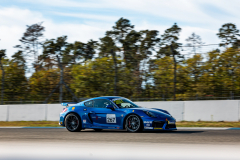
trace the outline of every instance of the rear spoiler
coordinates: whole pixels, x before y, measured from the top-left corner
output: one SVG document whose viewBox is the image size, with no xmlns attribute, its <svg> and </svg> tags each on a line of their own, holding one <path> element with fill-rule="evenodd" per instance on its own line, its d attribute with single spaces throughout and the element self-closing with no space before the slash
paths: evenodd
<svg viewBox="0 0 240 160">
<path fill-rule="evenodd" d="M 67 103 L 61 103 L 61 105 L 66 107 L 66 108 L 70 106 L 67 104 L 78 104 L 75 102 L 69 102 Z"/>
</svg>

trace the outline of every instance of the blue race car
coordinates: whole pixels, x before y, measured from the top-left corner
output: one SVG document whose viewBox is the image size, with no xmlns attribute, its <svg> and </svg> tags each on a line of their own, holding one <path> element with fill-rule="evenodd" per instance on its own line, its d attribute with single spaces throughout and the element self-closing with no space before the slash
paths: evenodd
<svg viewBox="0 0 240 160">
<path fill-rule="evenodd" d="M 114 96 L 110 96 L 106 97 L 99 97 L 86 100 L 82 102 L 78 103 L 73 106 L 69 107 L 67 103 L 62 103 L 63 106 L 66 106 L 60 114 L 60 118 L 59 125 L 66 127 L 68 131 L 72 132 L 76 132 L 85 129 L 93 129 L 96 131 L 100 131 L 103 129 L 126 129 L 131 132 L 136 132 L 144 130 L 175 130 L 177 129 L 175 124 L 176 120 L 166 111 L 161 109 L 153 108 L 154 109 L 144 108 L 140 107 L 128 99 L 126 98 Z"/>
</svg>

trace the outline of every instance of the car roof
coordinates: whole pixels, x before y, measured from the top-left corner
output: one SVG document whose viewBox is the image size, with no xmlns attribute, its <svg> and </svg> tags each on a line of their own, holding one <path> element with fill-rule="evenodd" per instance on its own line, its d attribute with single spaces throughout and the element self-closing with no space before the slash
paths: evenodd
<svg viewBox="0 0 240 160">
<path fill-rule="evenodd" d="M 123 98 L 125 97 L 115 96 L 100 96 L 102 97 L 97 97 L 85 100 L 87 101 L 89 100 L 100 99 L 108 99 L 109 100 L 117 98 Z"/>
</svg>

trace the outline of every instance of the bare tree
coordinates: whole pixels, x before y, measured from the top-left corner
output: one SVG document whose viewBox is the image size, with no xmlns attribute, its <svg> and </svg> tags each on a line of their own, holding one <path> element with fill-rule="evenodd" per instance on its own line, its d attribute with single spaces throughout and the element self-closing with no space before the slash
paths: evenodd
<svg viewBox="0 0 240 160">
<path fill-rule="evenodd" d="M 188 41 L 187 46 L 191 48 L 191 53 L 194 53 L 195 64 L 194 69 L 194 73 L 193 71 L 194 76 L 194 80 L 196 92 L 196 99 L 198 99 L 197 88 L 197 79 L 198 67 L 197 63 L 198 65 L 198 59 L 197 61 L 198 57 L 196 55 L 197 53 L 197 49 L 200 49 L 201 47 L 201 45 L 205 44 L 203 43 L 201 38 L 200 36 L 195 34 L 196 33 L 192 33 L 191 36 L 186 39 L 187 43 Z"/>
<path fill-rule="evenodd" d="M 191 36 L 186 39 L 187 43 L 188 41 L 187 46 L 192 48 L 191 52 L 192 51 L 195 55 L 198 53 L 196 52 L 198 48 L 201 48 L 201 45 L 205 44 L 203 43 L 201 37 L 200 36 L 195 34 L 196 33 L 192 33 Z"/>
<path fill-rule="evenodd" d="M 34 58 L 34 62 L 36 66 L 38 63 L 38 54 L 39 50 L 42 45 L 42 43 L 41 39 L 43 36 L 43 32 L 45 31 L 45 27 L 43 26 L 42 25 L 43 22 L 42 22 L 27 26 L 26 32 L 22 35 L 24 36 L 19 40 L 22 44 L 23 45 L 18 45 L 14 47 L 19 48 L 25 53 L 25 56 L 32 56 L 32 54 Z"/>
</svg>

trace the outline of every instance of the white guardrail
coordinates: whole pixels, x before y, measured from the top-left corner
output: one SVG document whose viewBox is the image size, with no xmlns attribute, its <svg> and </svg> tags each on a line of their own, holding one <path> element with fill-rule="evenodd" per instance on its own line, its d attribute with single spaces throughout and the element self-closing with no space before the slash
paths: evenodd
<svg viewBox="0 0 240 160">
<path fill-rule="evenodd" d="M 134 102 L 142 107 L 149 108 L 158 108 L 163 109 L 169 111 L 172 115 L 178 121 L 200 121 L 198 120 L 205 121 L 240 121 L 240 100 L 210 100 L 208 101 L 170 101 L 168 102 L 164 101 Z M 59 114 L 64 107 L 59 104 L 27 104 L 23 105 L 0 105 L 0 121 L 59 121 Z"/>
</svg>

